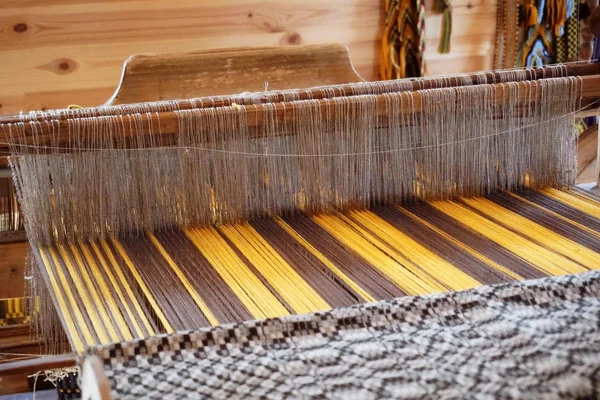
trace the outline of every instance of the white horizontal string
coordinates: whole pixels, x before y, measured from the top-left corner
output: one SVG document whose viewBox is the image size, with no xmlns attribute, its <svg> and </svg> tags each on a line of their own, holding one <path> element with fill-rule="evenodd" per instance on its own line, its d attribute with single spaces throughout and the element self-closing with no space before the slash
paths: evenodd
<svg viewBox="0 0 600 400">
<path fill-rule="evenodd" d="M 591 103 L 572 112 L 564 114 L 542 121 L 532 124 L 525 125 L 487 135 L 436 144 L 421 146 L 414 146 L 395 149 L 376 151 L 352 153 L 327 153 L 311 154 L 289 153 L 283 154 L 233 151 L 195 146 L 167 146 L 158 148 L 173 149 L 185 149 L 224 154 L 238 155 L 256 157 L 337 157 L 386 154 L 407 151 L 448 146 L 473 141 L 481 140 L 506 134 L 537 126 L 543 125 L 556 120 L 575 115 L 591 106 L 600 103 L 600 98 Z M 156 150 L 158 147 L 142 148 L 113 148 L 109 149 L 102 147 L 76 147 L 17 144 L 4 142 L 0 142 L 0 145 L 27 148 L 32 149 L 55 150 L 88 151 L 102 151 L 102 150 L 131 152 L 132 151 L 143 151 Z"/>
</svg>

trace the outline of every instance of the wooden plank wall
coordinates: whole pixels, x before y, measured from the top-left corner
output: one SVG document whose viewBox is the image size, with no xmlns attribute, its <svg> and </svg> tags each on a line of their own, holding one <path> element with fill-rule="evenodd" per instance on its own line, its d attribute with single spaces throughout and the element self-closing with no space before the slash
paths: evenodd
<svg viewBox="0 0 600 400">
<path fill-rule="evenodd" d="M 340 42 L 348 46 L 355 67 L 364 80 L 378 79 L 381 34 L 383 23 L 383 0 L 140 0 L 136 1 L 52 0 L 3 0 L 0 6 L 0 115 L 22 111 L 66 107 L 69 103 L 85 106 L 102 104 L 110 97 L 120 77 L 122 63 L 130 54 L 245 46 L 285 45 Z M 430 74 L 474 71 L 491 68 L 495 27 L 495 0 L 454 0 L 454 28 L 451 54 L 441 55 L 436 53 L 441 24 L 441 15 L 429 15 L 427 19 L 427 60 Z"/>
</svg>

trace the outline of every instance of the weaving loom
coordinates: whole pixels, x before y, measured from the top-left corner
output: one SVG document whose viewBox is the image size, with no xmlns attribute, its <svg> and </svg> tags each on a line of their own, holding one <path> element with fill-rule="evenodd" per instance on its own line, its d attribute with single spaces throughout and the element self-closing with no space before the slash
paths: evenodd
<svg viewBox="0 0 600 400">
<path fill-rule="evenodd" d="M 31 267 L 40 303 L 53 304 L 57 314 L 41 322 L 43 332 L 53 332 L 58 319 L 83 368 L 82 383 L 84 398 L 231 397 L 349 398 L 462 397 L 475 394 L 506 397 L 568 397 L 600 395 L 594 385 L 600 360 L 597 314 L 600 304 L 600 201 L 593 195 L 573 187 L 576 174 L 574 118 L 587 112 L 595 113 L 600 97 L 600 65 L 571 64 L 547 67 L 381 82 L 349 83 L 347 74 L 317 87 L 188 99 L 129 104 L 127 95 L 117 93 L 111 106 L 80 108 L 0 118 L 0 130 L 9 144 L 16 186 L 32 251 Z M 536 352 L 549 359 L 548 370 L 514 368 Z M 460 346 L 453 359 L 436 345 Z M 443 372 L 432 365 L 447 357 L 449 368 Z M 491 320 L 503 329 L 486 332 Z M 272 50 L 274 59 L 290 50 Z M 459 369 L 462 364 L 478 370 L 474 373 Z"/>
</svg>

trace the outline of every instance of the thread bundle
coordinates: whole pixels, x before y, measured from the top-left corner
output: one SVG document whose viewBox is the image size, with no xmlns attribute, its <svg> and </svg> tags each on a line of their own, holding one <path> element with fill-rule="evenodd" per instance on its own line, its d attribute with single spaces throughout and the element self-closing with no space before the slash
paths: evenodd
<svg viewBox="0 0 600 400">
<path fill-rule="evenodd" d="M 370 95 L 292 102 L 293 119 L 280 120 L 274 103 L 176 111 L 179 129 L 177 135 L 163 135 L 138 113 L 131 124 L 137 135 L 123 136 L 124 122 L 118 115 L 72 119 L 68 134 L 74 147 L 67 151 L 57 138 L 43 147 L 21 147 L 31 139 L 20 124 L 10 125 L 14 154 L 12 164 L 30 239 L 37 245 L 136 234 L 149 231 L 237 222 L 268 215 L 285 215 L 302 211 L 310 214 L 422 199 L 435 200 L 477 195 L 529 185 L 535 187 L 571 185 L 575 176 L 573 111 L 578 110 L 581 86 L 577 77 L 543 79 L 539 97 L 532 101 L 536 92 L 514 83 L 422 90 L 417 105 L 411 92 L 387 93 L 383 106 Z M 247 119 L 245 110 L 261 107 L 265 120 L 258 126 Z"/>
</svg>

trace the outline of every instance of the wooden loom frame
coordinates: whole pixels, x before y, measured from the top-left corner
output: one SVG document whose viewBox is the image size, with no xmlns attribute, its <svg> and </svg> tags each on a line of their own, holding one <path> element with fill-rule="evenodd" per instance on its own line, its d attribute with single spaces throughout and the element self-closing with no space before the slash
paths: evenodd
<svg viewBox="0 0 600 400">
<path fill-rule="evenodd" d="M 362 81 L 353 69 L 346 47 L 339 45 L 318 45 L 286 48 L 227 49 L 178 54 L 135 56 L 126 61 L 120 85 L 106 105 L 120 105 L 138 102 L 151 102 L 166 99 L 195 97 L 199 98 L 194 104 L 185 100 L 179 101 L 180 109 L 225 107 L 234 104 L 237 96 L 211 96 L 218 90 L 231 93 L 262 91 L 268 73 L 256 75 L 256 70 L 262 71 L 267 64 L 269 71 L 281 71 L 269 86 L 280 91 L 275 93 L 274 110 L 279 120 L 291 120 L 296 102 L 285 102 L 285 90 L 309 88 L 300 92 L 300 98 L 315 99 L 323 105 L 329 105 L 328 96 L 343 96 L 355 86 L 347 83 Z M 60 139 L 68 141 L 69 122 L 101 110 L 92 108 L 81 111 L 77 110 L 65 111 L 52 117 L 36 115 L 0 117 L 0 151 L 7 151 L 5 143 L 9 141 L 8 129 L 19 125 L 27 134 L 34 130 L 45 134 L 42 143 L 58 133 Z M 590 103 L 600 99 L 600 65 L 584 63 L 566 66 L 564 70 L 568 76 L 581 76 L 584 102 Z M 39 360 L 28 360 L 8 365 L 0 365 L 0 377 L 18 373 L 30 373 L 45 369 L 76 365 L 76 357 L 72 355 L 61 355 Z M 541 91 L 540 79 L 551 77 L 553 72 L 552 67 L 530 69 L 530 80 L 513 83 L 520 87 L 520 100 L 525 103 L 539 98 Z M 173 134 L 178 132 L 178 119 L 174 112 L 164 111 L 140 115 L 145 127 L 152 125 L 163 134 Z M 439 88 L 439 84 L 431 80 L 412 80 L 412 91 L 403 93 L 403 112 L 410 112 L 421 107 L 422 90 Z M 102 366 L 91 360 L 84 369 L 83 376 L 85 381 L 95 381 L 94 388 L 98 389 L 90 399 L 105 399 L 110 397 Z M 260 106 L 246 106 L 245 110 L 229 109 L 230 113 L 245 112 L 250 127 L 263 126 L 266 114 Z M 125 135 L 137 135 L 145 132 L 139 132 L 129 124 L 137 115 L 132 113 L 122 115 Z M 460 79 L 448 77 L 441 87 L 456 87 L 464 85 Z M 384 110 L 387 99 L 385 94 L 374 95 L 380 110 Z M 498 103 L 504 100 L 503 84 L 494 84 Z M 485 74 L 485 82 L 489 84 L 497 80 L 498 74 L 492 71 Z M 470 74 L 471 82 L 475 84 L 481 81 L 482 74 Z M 580 115 L 597 115 L 596 107 Z M 193 83 L 184 87 L 175 83 L 183 80 Z M 267 97 L 259 95 L 260 103 L 267 103 Z M 391 92 L 395 92 L 393 83 L 389 83 Z M 108 122 L 112 117 L 98 117 Z M 206 85 L 207 79 L 213 85 Z M 309 87 L 328 85 L 324 87 Z"/>
</svg>

